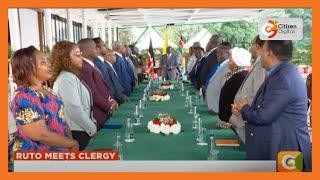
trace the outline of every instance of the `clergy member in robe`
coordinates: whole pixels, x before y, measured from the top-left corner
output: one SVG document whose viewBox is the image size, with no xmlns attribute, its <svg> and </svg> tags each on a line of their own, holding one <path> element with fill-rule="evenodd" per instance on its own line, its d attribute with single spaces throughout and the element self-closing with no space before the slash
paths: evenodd
<svg viewBox="0 0 320 180">
<path fill-rule="evenodd" d="M 218 49 L 217 56 L 219 64 L 220 64 L 219 67 L 214 74 L 210 79 L 206 90 L 206 98 L 205 96 L 207 106 L 208 108 L 208 112 L 211 114 L 217 114 L 219 111 L 219 102 L 221 90 L 226 81 L 225 74 L 230 71 L 228 67 L 228 64 L 230 55 L 230 51 L 231 47 L 230 45 L 224 46 L 225 45 L 220 45 Z"/>
<path fill-rule="evenodd" d="M 267 71 L 262 67 L 261 60 L 262 48 L 265 42 L 258 37 L 260 36 L 256 36 L 251 43 L 252 45 L 250 50 L 252 55 L 252 59 L 254 59 L 253 68 L 253 69 L 249 74 L 247 78 L 246 78 L 236 94 L 235 99 L 237 99 L 241 97 L 247 97 L 249 104 L 251 104 L 258 90 L 265 79 L 267 74 Z M 237 134 L 244 143 L 245 141 L 245 124 L 243 120 L 241 115 L 237 115 L 233 114 L 232 115 L 229 120 L 235 130 Z"/>
<path fill-rule="evenodd" d="M 226 55 L 228 55 L 228 52 L 231 48 L 231 44 L 228 42 L 222 42 L 219 46 L 217 50 L 217 59 L 218 63 L 211 69 L 210 73 L 207 78 L 205 83 L 205 87 L 206 89 L 210 80 L 214 75 L 220 67 L 222 63 L 226 60 Z"/>
<path fill-rule="evenodd" d="M 229 72 L 225 75 L 226 81 L 224 85 L 221 90 L 219 102 L 219 114 L 218 112 L 219 119 L 224 122 L 220 122 L 219 120 L 218 124 L 222 127 L 230 127 L 228 122 L 228 126 L 224 126 L 225 122 L 227 123 L 232 114 L 232 109 L 231 104 L 233 104 L 235 96 L 242 83 L 248 74 L 248 66 L 250 66 L 251 54 L 249 51 L 242 48 L 238 48 L 236 47 L 231 50 L 231 56 L 229 60 L 228 65 L 230 72 Z"/>
</svg>

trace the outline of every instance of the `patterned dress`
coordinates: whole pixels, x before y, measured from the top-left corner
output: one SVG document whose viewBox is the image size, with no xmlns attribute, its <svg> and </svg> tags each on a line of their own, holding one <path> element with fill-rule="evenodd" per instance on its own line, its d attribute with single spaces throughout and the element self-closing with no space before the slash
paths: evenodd
<svg viewBox="0 0 320 180">
<path fill-rule="evenodd" d="M 63 104 L 62 100 L 53 93 L 51 89 L 44 87 L 50 93 L 44 94 L 41 92 L 37 91 L 29 86 L 21 86 L 15 91 L 15 95 L 12 104 L 12 112 L 16 121 L 17 129 L 17 136 L 14 143 L 13 151 L 63 151 L 69 150 L 67 148 L 57 147 L 53 147 L 43 144 L 40 142 L 29 139 L 23 131 L 22 126 L 41 120 L 45 120 L 45 122 L 47 129 L 59 135 L 67 137 L 68 131 L 68 126 L 64 119 L 63 114 Z"/>
</svg>

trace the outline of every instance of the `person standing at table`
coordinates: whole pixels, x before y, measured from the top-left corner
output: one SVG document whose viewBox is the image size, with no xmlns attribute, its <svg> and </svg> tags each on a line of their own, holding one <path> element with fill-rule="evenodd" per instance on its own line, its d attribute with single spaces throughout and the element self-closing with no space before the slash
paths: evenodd
<svg viewBox="0 0 320 180">
<path fill-rule="evenodd" d="M 205 89 L 207 89 L 207 87 L 211 78 L 213 77 L 219 68 L 222 63 L 226 60 L 224 56 L 230 52 L 225 52 L 228 51 L 231 49 L 231 44 L 228 42 L 223 42 L 218 46 L 217 53 L 217 61 L 218 63 L 211 69 L 210 73 L 207 78 L 205 84 Z"/>
<path fill-rule="evenodd" d="M 13 147 L 13 151 L 33 151 L 37 152 L 42 151 L 59 151 L 78 150 L 79 146 L 78 142 L 72 138 L 70 130 L 63 114 L 63 101 L 57 96 L 47 87 L 42 85 L 52 77 L 52 72 L 44 54 L 36 49 L 33 45 L 29 47 L 17 50 L 13 55 L 11 61 L 13 73 L 14 81 L 18 86 L 11 104 L 12 111 L 17 127 L 17 132 Z"/>
<path fill-rule="evenodd" d="M 114 68 L 113 69 L 113 65 L 116 61 L 116 56 L 114 52 L 110 49 L 106 49 L 106 51 L 104 54 L 105 64 L 107 68 L 107 71 L 110 76 L 111 82 L 112 80 L 113 85 L 115 88 L 116 96 L 119 97 L 120 101 L 120 102 L 124 101 L 129 101 L 129 97 L 126 96 L 123 88 L 121 85 L 120 80 Z"/>
<path fill-rule="evenodd" d="M 85 82 L 89 87 L 92 93 L 93 99 L 93 116 L 97 121 L 97 129 L 100 130 L 112 113 L 117 110 L 118 104 L 115 100 L 111 98 L 109 88 L 106 81 L 103 78 L 102 74 L 99 69 L 95 66 L 93 62 L 97 55 L 96 45 L 92 39 L 86 38 L 88 39 L 83 39 L 78 42 L 78 45 L 82 54 L 83 59 L 83 63 L 81 71 L 81 80 Z"/>
<path fill-rule="evenodd" d="M 228 123 L 231 116 L 232 115 L 231 106 L 233 104 L 235 96 L 242 83 L 248 74 L 248 68 L 250 65 L 251 55 L 249 51 L 242 48 L 238 48 L 236 47 L 231 50 L 231 55 L 228 64 L 230 71 L 225 75 L 226 81 L 221 90 L 219 101 L 219 110 L 218 114 L 219 118 L 218 124 L 222 127 L 230 127 L 230 125 L 225 123 Z"/>
<path fill-rule="evenodd" d="M 307 92 L 308 104 L 308 109 L 309 123 L 310 129 L 312 126 L 312 115 L 311 117 L 312 113 L 312 73 L 311 73 L 307 76 L 306 83 Z"/>
<path fill-rule="evenodd" d="M 129 97 L 133 90 L 133 85 L 131 73 L 130 68 L 123 55 L 124 55 L 126 50 L 123 44 L 119 42 L 114 42 L 112 48 L 116 55 L 116 61 L 113 65 L 114 68 L 120 80 L 121 84 L 125 91 L 125 95 Z"/>
<path fill-rule="evenodd" d="M 311 171 L 311 145 L 310 138 L 307 127 L 307 95 L 305 83 L 297 69 L 290 61 L 293 53 L 293 44 L 291 40 L 271 40 L 265 42 L 262 49 L 261 62 L 263 68 L 267 70 L 268 74 L 265 80 L 259 89 L 251 105 L 249 103 L 246 97 L 242 97 L 236 100 L 233 110 L 235 114 L 240 113 L 245 122 L 246 146 L 246 155 L 248 160 L 276 160 L 279 152 L 284 151 L 300 151 L 303 155 L 303 167 L 305 171 Z"/>
<path fill-rule="evenodd" d="M 193 67 L 190 73 L 189 72 L 189 77 L 192 84 L 193 85 L 196 87 L 197 87 L 197 78 L 196 73 L 198 68 L 199 68 L 201 61 L 205 58 L 204 53 L 204 49 L 201 47 L 194 47 L 193 50 L 194 50 L 194 54 L 197 59 L 194 66 Z"/>
<path fill-rule="evenodd" d="M 129 99 L 127 97 L 124 93 L 124 90 L 120 83 L 120 81 L 112 65 L 109 61 L 113 63 L 115 62 L 115 54 L 112 52 L 114 59 L 111 59 L 109 52 L 110 50 L 106 48 L 105 44 L 101 38 L 93 38 L 94 42 L 96 43 L 98 57 L 94 60 L 94 63 L 98 68 L 101 72 L 110 89 L 111 96 L 120 104 L 122 104 Z"/>
<path fill-rule="evenodd" d="M 143 73 L 142 71 L 143 63 L 139 56 L 139 52 L 138 48 L 133 45 L 129 45 L 131 52 L 129 55 L 129 57 L 132 61 L 134 65 L 134 70 L 137 75 L 138 83 L 139 85 L 143 80 Z"/>
<path fill-rule="evenodd" d="M 251 104 L 256 93 L 263 82 L 267 74 L 266 75 L 266 70 L 262 68 L 261 62 L 261 58 L 262 48 L 265 41 L 261 40 L 257 35 L 253 40 L 251 44 L 251 51 L 252 57 L 255 61 L 254 62 L 253 69 L 249 74 L 248 76 L 242 84 L 237 93 L 235 99 L 246 96 L 248 100 L 249 104 Z M 244 143 L 245 141 L 245 132 L 244 125 L 245 125 L 241 116 L 239 115 L 237 116 L 233 114 L 230 118 L 229 121 L 231 123 L 237 134 Z"/>
<path fill-rule="evenodd" d="M 197 42 L 194 42 L 192 46 L 189 49 L 189 56 L 190 54 L 189 60 L 187 64 L 187 74 L 189 74 L 192 70 L 197 61 L 197 59 L 194 52 L 196 47 L 201 47 L 201 46 L 200 42 L 196 41 Z"/>
<path fill-rule="evenodd" d="M 125 46 L 125 54 L 123 54 L 124 59 L 125 59 L 127 64 L 129 67 L 130 72 L 129 72 L 131 77 L 131 81 L 133 84 L 133 89 L 138 89 L 138 76 L 135 70 L 135 67 L 131 58 L 130 59 L 130 54 L 132 54 L 131 49 L 129 46 Z"/>
<path fill-rule="evenodd" d="M 220 36 L 216 35 L 212 35 L 208 43 L 207 42 L 206 50 L 207 54 L 204 59 L 200 62 L 200 64 L 196 73 L 198 86 L 197 88 L 199 89 L 202 88 L 204 92 L 205 89 L 204 87 L 205 85 L 205 83 L 211 71 L 218 62 L 217 59 L 217 49 L 219 45 L 220 45 L 222 41 Z"/>
<path fill-rule="evenodd" d="M 171 53 L 171 48 L 169 45 L 166 50 L 167 54 L 162 57 L 160 65 L 163 70 L 163 77 L 169 80 L 175 80 L 176 78 L 178 64 L 178 60 L 176 56 Z"/>
<path fill-rule="evenodd" d="M 218 68 L 214 74 L 210 79 L 208 83 L 208 86 L 206 90 L 206 104 L 208 108 L 208 112 L 211 114 L 218 114 L 219 110 L 219 102 L 221 90 L 224 85 L 226 81 L 225 74 L 226 74 L 231 71 L 228 67 L 229 59 L 230 55 L 231 45 L 228 43 L 221 43 L 218 48 L 217 51 L 217 59 L 219 64 Z"/>
<path fill-rule="evenodd" d="M 97 128 L 96 121 L 93 116 L 93 101 L 91 91 L 89 87 L 82 81 L 80 79 L 83 60 L 78 46 L 74 43 L 66 41 L 60 41 L 55 44 L 52 49 L 51 56 L 50 60 L 51 60 L 53 75 L 51 79 L 53 83 L 53 91 L 60 97 L 61 97 L 64 103 L 64 111 L 65 117 L 70 127 L 73 138 L 77 140 L 79 144 L 79 150 L 84 150 L 88 144 L 92 136 L 97 132 Z"/>
</svg>

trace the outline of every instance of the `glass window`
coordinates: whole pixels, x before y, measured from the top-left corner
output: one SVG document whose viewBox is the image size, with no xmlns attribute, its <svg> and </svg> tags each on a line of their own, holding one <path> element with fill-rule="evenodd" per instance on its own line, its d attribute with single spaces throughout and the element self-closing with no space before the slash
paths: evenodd
<svg viewBox="0 0 320 180">
<path fill-rule="evenodd" d="M 82 24 L 77 22 L 73 22 L 73 28 L 74 36 L 73 40 L 74 38 L 74 42 L 78 42 L 82 37 Z"/>
<path fill-rule="evenodd" d="M 63 18 L 57 15 L 52 14 L 52 35 L 53 43 L 55 43 L 62 40 L 66 40 L 67 38 L 67 31 L 66 18 Z"/>
</svg>

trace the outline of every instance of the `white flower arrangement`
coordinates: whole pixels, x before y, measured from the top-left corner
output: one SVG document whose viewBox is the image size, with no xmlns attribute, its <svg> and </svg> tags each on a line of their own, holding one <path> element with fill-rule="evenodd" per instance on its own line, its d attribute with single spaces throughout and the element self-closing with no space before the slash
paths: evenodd
<svg viewBox="0 0 320 180">
<path fill-rule="evenodd" d="M 162 83 L 161 82 L 160 89 L 165 90 L 174 89 L 174 83 L 173 85 L 170 81 L 166 81 Z"/>
<path fill-rule="evenodd" d="M 174 84 L 170 84 L 172 85 L 162 85 L 161 84 L 160 89 L 165 90 L 171 89 L 170 90 L 174 89 Z"/>
<path fill-rule="evenodd" d="M 163 96 L 159 95 L 151 95 L 149 98 L 150 101 L 166 101 L 170 100 L 170 95 L 168 94 Z"/>
<path fill-rule="evenodd" d="M 147 127 L 150 132 L 158 134 L 161 133 L 167 135 L 171 134 L 169 133 L 176 134 L 180 133 L 181 129 L 181 124 L 170 116 L 171 115 L 163 114 L 159 114 L 159 118 L 155 118 L 154 120 L 149 121 Z"/>
<path fill-rule="evenodd" d="M 155 89 L 149 97 L 149 100 L 152 101 L 166 101 L 170 100 L 170 96 L 165 90 L 157 89 L 156 91 Z"/>
</svg>

